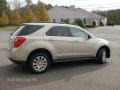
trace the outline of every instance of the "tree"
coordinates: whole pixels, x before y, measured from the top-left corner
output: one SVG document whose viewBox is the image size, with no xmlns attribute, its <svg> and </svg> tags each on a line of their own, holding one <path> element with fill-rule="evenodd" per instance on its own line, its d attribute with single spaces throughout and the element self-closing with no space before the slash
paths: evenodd
<svg viewBox="0 0 120 90">
<path fill-rule="evenodd" d="M 54 7 L 50 4 L 49 4 L 47 5 L 46 6 L 47 11 L 48 10 Z"/>
<path fill-rule="evenodd" d="M 92 22 L 93 27 L 96 27 L 96 23 L 97 22 L 93 21 Z"/>
<path fill-rule="evenodd" d="M 83 21 L 80 19 L 75 19 L 74 23 L 73 24 L 77 25 L 83 28 L 85 28 Z"/>
<path fill-rule="evenodd" d="M 9 20 L 5 12 L 5 9 L 4 11 L 3 9 L 2 14 L 0 21 L 0 25 L 2 26 L 6 26 L 9 22 Z"/>
<path fill-rule="evenodd" d="M 9 23 L 11 24 L 12 20 L 12 13 L 10 8 L 10 4 L 9 2 L 6 9 L 6 13 L 9 19 Z"/>
<path fill-rule="evenodd" d="M 93 12 L 103 16 L 107 17 L 108 23 L 111 23 L 112 20 L 112 24 L 119 25 L 120 25 L 120 9 L 116 9 L 118 10 L 114 10 L 102 11 L 93 11 Z"/>
<path fill-rule="evenodd" d="M 29 3 L 27 3 L 27 6 L 26 4 L 25 9 L 23 15 L 23 22 L 27 22 L 26 23 L 33 21 L 37 21 L 36 15 L 34 13 L 31 8 Z M 28 0 L 26 0 L 26 1 L 27 1 Z"/>
<path fill-rule="evenodd" d="M 19 7 L 18 3 L 19 4 L 17 1 L 18 0 L 14 0 L 14 7 L 15 5 L 12 15 L 12 24 L 15 25 L 19 25 L 21 22 L 21 17 L 18 9 Z"/>
<path fill-rule="evenodd" d="M 67 24 L 71 23 L 70 22 L 70 19 L 69 18 L 67 19 L 60 20 L 63 22 Z"/>
<path fill-rule="evenodd" d="M 21 17 L 18 10 L 16 9 L 14 9 L 12 16 L 12 24 L 15 25 L 20 25 L 21 21 Z"/>
<path fill-rule="evenodd" d="M 103 22 L 100 20 L 100 24 L 98 25 L 103 26 L 104 26 Z"/>
<path fill-rule="evenodd" d="M 6 8 L 7 10 L 7 4 L 6 0 L 0 0 L 0 26 L 6 26 L 9 22 L 8 16 L 6 14 L 6 10 L 7 12 Z"/>
<path fill-rule="evenodd" d="M 32 0 L 26 0 L 24 1 L 28 4 L 27 5 L 31 6 L 32 4 Z"/>
<path fill-rule="evenodd" d="M 53 20 L 53 23 L 57 22 L 56 21 L 55 17 Z"/>
<path fill-rule="evenodd" d="M 0 0 L 0 17 L 2 14 L 3 10 L 5 10 L 7 6 L 7 4 L 6 0 Z"/>
<path fill-rule="evenodd" d="M 39 21 L 49 21 L 49 17 L 44 4 L 41 2 L 39 2 L 38 5 L 37 17 Z"/>
</svg>

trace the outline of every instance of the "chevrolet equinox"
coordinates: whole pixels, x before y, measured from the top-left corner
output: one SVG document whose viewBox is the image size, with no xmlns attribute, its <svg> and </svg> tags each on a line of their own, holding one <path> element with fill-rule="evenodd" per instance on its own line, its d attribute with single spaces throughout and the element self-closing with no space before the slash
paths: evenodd
<svg viewBox="0 0 120 90">
<path fill-rule="evenodd" d="M 106 62 L 108 57 L 109 59 L 110 57 L 110 45 L 109 41 L 99 38 L 96 37 L 91 34 L 82 28 L 78 26 L 65 24 L 53 23 L 25 23 L 18 27 L 17 30 L 12 33 L 9 40 L 9 50 L 8 57 L 11 61 L 16 63 L 20 62 L 24 62 L 28 64 L 33 72 L 38 73 L 42 73 L 48 70 L 49 66 L 54 62 L 67 61 L 74 60 L 78 60 L 92 58 L 92 60 L 96 60 L 97 63 L 102 64 Z"/>
</svg>

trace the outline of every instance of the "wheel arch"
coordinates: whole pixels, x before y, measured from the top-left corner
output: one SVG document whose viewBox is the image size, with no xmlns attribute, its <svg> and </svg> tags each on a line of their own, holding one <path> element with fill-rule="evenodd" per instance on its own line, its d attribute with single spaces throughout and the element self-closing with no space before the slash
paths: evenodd
<svg viewBox="0 0 120 90">
<path fill-rule="evenodd" d="M 104 45 L 105 46 L 101 46 L 97 51 L 96 58 L 100 49 L 101 50 L 103 48 L 105 48 L 107 55 L 107 56 L 105 57 L 110 58 L 111 54 L 110 48 L 108 46 Z"/>
<path fill-rule="evenodd" d="M 30 52 L 30 54 L 28 55 L 26 63 L 29 63 L 29 58 L 30 58 L 32 54 L 41 52 L 47 54 L 49 56 L 51 64 L 52 62 L 53 64 L 53 57 L 52 53 L 48 50 L 43 48 L 40 48 L 36 49 Z"/>
</svg>

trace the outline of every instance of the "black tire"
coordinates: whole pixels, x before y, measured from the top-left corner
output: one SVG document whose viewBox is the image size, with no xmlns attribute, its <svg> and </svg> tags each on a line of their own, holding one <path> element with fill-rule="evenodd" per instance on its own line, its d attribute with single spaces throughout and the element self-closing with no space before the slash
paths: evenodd
<svg viewBox="0 0 120 90">
<path fill-rule="evenodd" d="M 103 64 L 107 62 L 106 52 L 105 48 L 102 48 L 98 51 L 97 56 L 97 63 L 99 64 Z"/>
<path fill-rule="evenodd" d="M 47 54 L 44 53 L 39 53 L 38 52 L 30 56 L 30 58 L 29 58 L 29 65 L 31 69 L 34 73 L 40 74 L 40 73 L 43 73 L 46 72 L 49 69 L 49 66 L 50 66 L 50 60 Z M 46 59 L 45 62 L 47 62 L 47 64 L 46 64 L 45 68 L 43 70 L 37 70 L 35 69 L 35 64 L 34 63 L 38 60 L 38 56 L 39 58 L 44 57 Z M 42 68 L 42 66 L 40 67 L 40 62 L 44 61 L 42 59 L 38 61 L 39 62 L 39 65 L 37 66 L 36 64 L 36 68 L 38 68 L 38 66 L 39 66 L 39 68 Z M 41 61 L 39 62 L 39 61 Z M 38 63 L 37 63 L 38 64 Z M 34 64 L 34 65 L 33 65 Z M 41 64 L 42 65 L 42 64 Z"/>
</svg>

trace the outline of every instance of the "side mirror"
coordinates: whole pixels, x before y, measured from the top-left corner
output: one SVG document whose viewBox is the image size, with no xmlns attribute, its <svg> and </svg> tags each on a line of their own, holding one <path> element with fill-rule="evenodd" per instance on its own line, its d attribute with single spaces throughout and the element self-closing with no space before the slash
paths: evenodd
<svg viewBox="0 0 120 90">
<path fill-rule="evenodd" d="M 90 35 L 88 35 L 88 39 L 91 39 L 93 37 Z"/>
</svg>

